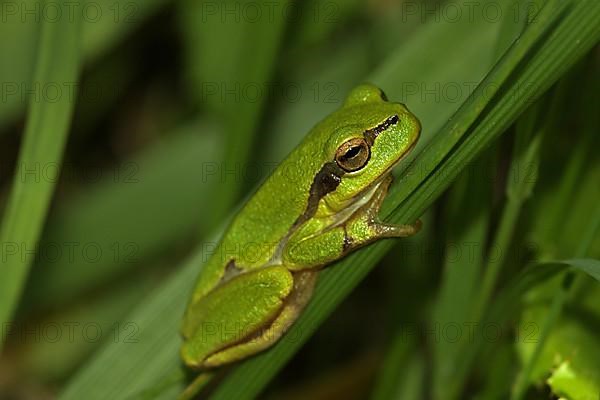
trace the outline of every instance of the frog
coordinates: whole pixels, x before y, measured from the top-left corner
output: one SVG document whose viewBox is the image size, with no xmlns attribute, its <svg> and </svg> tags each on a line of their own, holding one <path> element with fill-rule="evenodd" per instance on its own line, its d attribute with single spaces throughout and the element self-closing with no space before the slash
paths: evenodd
<svg viewBox="0 0 600 400">
<path fill-rule="evenodd" d="M 421 220 L 405 225 L 388 224 L 379 220 L 378 213 L 392 181 L 392 169 L 411 152 L 420 137 L 421 123 L 402 103 L 389 101 L 383 91 L 373 84 L 363 83 L 352 89 L 339 108 L 314 126 L 294 150 L 282 161 L 242 207 L 232 220 L 201 270 L 184 314 L 181 330 L 182 338 L 181 357 L 185 365 L 194 370 L 209 370 L 241 360 L 268 349 L 280 339 L 301 314 L 311 299 L 319 273 L 322 269 L 358 249 L 380 239 L 406 237 L 417 233 L 421 227 Z"/>
</svg>

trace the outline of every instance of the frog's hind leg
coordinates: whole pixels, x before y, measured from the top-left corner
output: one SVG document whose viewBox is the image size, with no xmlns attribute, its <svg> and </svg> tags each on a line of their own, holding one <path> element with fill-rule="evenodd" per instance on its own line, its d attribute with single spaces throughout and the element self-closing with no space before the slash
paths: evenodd
<svg viewBox="0 0 600 400">
<path fill-rule="evenodd" d="M 304 308 L 308 303 L 312 295 L 317 275 L 317 271 L 308 270 L 304 271 L 298 271 L 293 273 L 294 286 L 290 294 L 285 300 L 281 311 L 276 317 L 271 324 L 257 331 L 252 335 L 246 338 L 238 343 L 225 348 L 208 357 L 204 362 L 204 366 L 209 367 L 217 366 L 233 361 L 239 360 L 259 352 L 269 347 L 277 341 L 288 330 Z"/>
<path fill-rule="evenodd" d="M 192 368 L 199 369 L 206 367 L 205 363 L 208 358 L 226 348 L 234 346 L 264 327 L 276 318 L 284 307 L 285 300 L 293 290 L 294 284 L 294 278 L 289 270 L 281 266 L 273 266 L 248 271 L 233 278 L 215 288 L 198 301 L 189 305 L 186 314 L 186 320 L 187 336 L 181 348 L 181 355 L 186 365 Z"/>
</svg>

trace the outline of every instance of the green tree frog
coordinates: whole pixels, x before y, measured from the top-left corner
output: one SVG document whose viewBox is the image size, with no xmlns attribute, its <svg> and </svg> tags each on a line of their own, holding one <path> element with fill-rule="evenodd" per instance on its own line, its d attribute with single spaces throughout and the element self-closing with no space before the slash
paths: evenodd
<svg viewBox="0 0 600 400">
<path fill-rule="evenodd" d="M 364 83 L 351 91 L 340 108 L 315 126 L 304 139 L 274 171 L 232 221 L 215 250 L 202 269 L 184 316 L 181 332 L 184 339 L 180 354 L 186 365 L 197 370 L 213 368 L 248 357 L 267 348 L 277 341 L 297 318 L 311 298 L 318 271 L 356 249 L 381 238 L 409 236 L 420 230 L 420 220 L 411 225 L 392 225 L 379 222 L 377 215 L 392 179 L 391 170 L 415 145 L 420 135 L 420 122 L 403 104 L 388 102 L 380 88 Z"/>
</svg>

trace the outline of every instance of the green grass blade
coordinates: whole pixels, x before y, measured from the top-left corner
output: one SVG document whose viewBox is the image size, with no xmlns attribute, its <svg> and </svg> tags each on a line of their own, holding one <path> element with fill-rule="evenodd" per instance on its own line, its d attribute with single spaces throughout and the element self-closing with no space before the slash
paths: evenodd
<svg viewBox="0 0 600 400">
<path fill-rule="evenodd" d="M 53 180 L 44 179 L 38 171 L 50 165 L 60 165 L 69 127 L 75 99 L 75 92 L 64 93 L 56 99 L 46 98 L 43 91 L 32 95 L 25 131 L 14 177 L 12 189 L 4 215 L 0 232 L 0 241 L 3 257 L 0 273 L 0 323 L 8 322 L 18 301 L 32 261 L 35 248 L 44 223 L 55 185 Z M 62 88 L 71 87 L 77 82 L 80 58 L 79 51 L 79 18 L 75 17 L 71 20 L 62 17 L 58 22 L 43 21 L 34 76 L 34 82 L 42 88 L 58 85 Z"/>
<path fill-rule="evenodd" d="M 577 269 L 589 275 L 600 282 L 600 262 L 598 261 L 593 262 L 580 259 L 569 260 L 571 264 L 575 265 Z"/>
</svg>

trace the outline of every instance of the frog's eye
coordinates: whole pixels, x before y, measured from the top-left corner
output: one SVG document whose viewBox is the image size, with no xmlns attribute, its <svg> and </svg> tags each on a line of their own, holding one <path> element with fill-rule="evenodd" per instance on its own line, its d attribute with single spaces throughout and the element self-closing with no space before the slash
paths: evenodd
<svg viewBox="0 0 600 400">
<path fill-rule="evenodd" d="M 370 157 L 370 149 L 366 141 L 361 138 L 354 138 L 343 143 L 336 151 L 335 160 L 338 165 L 343 169 L 348 172 L 356 171 L 364 167 L 367 163 Z"/>
</svg>

